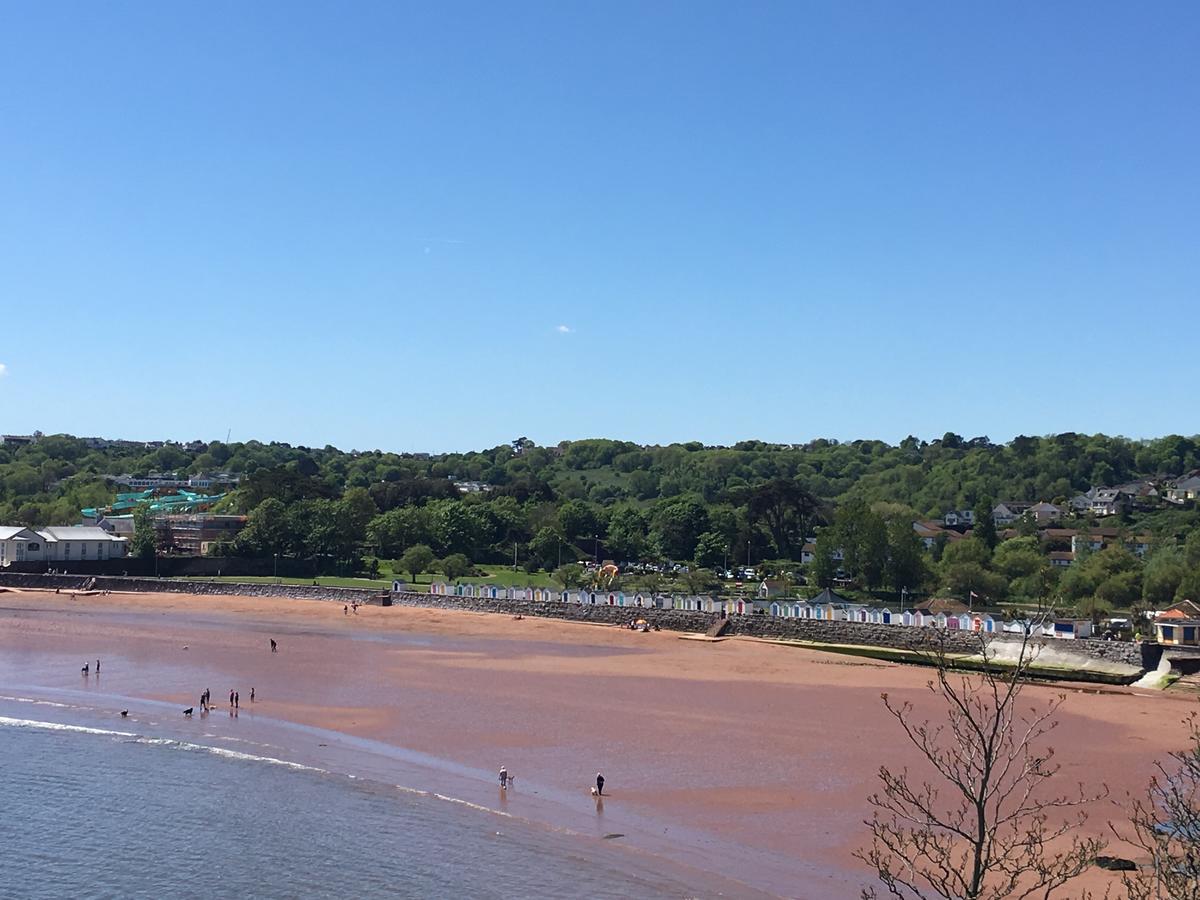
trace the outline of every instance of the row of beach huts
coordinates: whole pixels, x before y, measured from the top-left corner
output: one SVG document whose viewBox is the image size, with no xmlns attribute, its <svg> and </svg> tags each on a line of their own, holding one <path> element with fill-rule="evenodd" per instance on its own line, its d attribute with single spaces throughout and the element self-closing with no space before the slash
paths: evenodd
<svg viewBox="0 0 1200 900">
<path fill-rule="evenodd" d="M 692 611 L 728 615 L 766 615 L 784 619 L 799 619 L 932 628 L 954 631 L 985 633 L 1012 632 L 1064 639 L 1087 638 L 1093 635 L 1093 623 L 1087 619 L 1054 619 L 1041 622 L 1021 619 L 1005 620 L 984 612 L 934 611 L 920 608 L 900 610 L 854 603 L 827 589 L 811 599 L 795 598 L 721 598 L 708 595 L 629 593 L 617 590 L 566 589 L 465 584 L 435 582 L 430 585 L 429 594 L 470 598 L 623 607 L 633 609 Z"/>
</svg>

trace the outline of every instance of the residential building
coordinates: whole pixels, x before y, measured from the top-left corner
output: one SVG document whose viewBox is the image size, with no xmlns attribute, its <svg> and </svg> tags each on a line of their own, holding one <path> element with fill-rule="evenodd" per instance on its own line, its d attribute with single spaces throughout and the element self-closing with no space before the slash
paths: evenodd
<svg viewBox="0 0 1200 900">
<path fill-rule="evenodd" d="M 1118 488 L 1100 488 L 1093 491 L 1090 501 L 1089 511 L 1093 516 L 1104 517 L 1121 514 L 1129 508 L 1130 498 Z"/>
<path fill-rule="evenodd" d="M 1044 501 L 1032 505 L 1026 510 L 1025 515 L 1030 516 L 1039 525 L 1046 524 L 1060 520 L 1064 514 L 1064 510 L 1058 506 Z"/>
<path fill-rule="evenodd" d="M 973 527 L 975 523 L 975 514 L 973 510 L 969 509 L 953 510 L 944 514 L 943 519 L 943 524 L 947 527 L 951 528 L 962 527 Z"/>
<path fill-rule="evenodd" d="M 1050 566 L 1063 568 L 1068 567 L 1074 562 L 1075 556 L 1074 552 L 1070 551 L 1051 551 L 1048 555 Z"/>
<path fill-rule="evenodd" d="M 12 446 L 24 446 L 34 444 L 44 436 L 40 431 L 36 431 L 31 435 L 22 435 L 8 434 L 0 435 L 0 444 Z"/>
<path fill-rule="evenodd" d="M 961 533 L 946 528 L 936 521 L 926 520 L 913 522 L 913 528 L 927 550 L 932 548 L 939 538 L 943 536 L 947 542 L 954 542 L 964 538 Z"/>
<path fill-rule="evenodd" d="M 45 558 L 45 541 L 36 531 L 20 526 L 0 526 L 0 567 L 8 566 L 15 562 L 39 561 Z"/>
<path fill-rule="evenodd" d="M 1188 476 L 1178 480 L 1166 489 L 1166 499 L 1173 503 L 1181 503 L 1200 500 L 1200 473 L 1193 473 Z"/>
<path fill-rule="evenodd" d="M 996 527 L 1005 527 L 1013 523 L 1019 518 L 1031 507 L 1035 505 L 1033 501 L 1002 501 L 995 506 L 992 512 L 993 520 Z"/>
</svg>

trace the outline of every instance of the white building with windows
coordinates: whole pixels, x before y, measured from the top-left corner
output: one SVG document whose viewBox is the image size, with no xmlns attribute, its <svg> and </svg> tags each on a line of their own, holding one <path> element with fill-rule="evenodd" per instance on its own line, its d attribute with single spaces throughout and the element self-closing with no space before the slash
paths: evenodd
<svg viewBox="0 0 1200 900">
<path fill-rule="evenodd" d="M 18 526 L 0 526 L 0 568 L 18 562 L 62 562 L 104 560 L 127 556 L 128 540 L 111 534 L 96 526 L 61 526 L 34 530 Z"/>
<path fill-rule="evenodd" d="M 0 567 L 8 566 L 15 562 L 38 561 L 45 559 L 45 540 L 35 531 L 19 526 L 0 526 Z"/>
</svg>

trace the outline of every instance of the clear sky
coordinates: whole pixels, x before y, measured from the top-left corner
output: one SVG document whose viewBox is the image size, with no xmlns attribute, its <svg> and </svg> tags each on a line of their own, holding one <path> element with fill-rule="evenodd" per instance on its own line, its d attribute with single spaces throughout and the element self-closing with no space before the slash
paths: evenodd
<svg viewBox="0 0 1200 900">
<path fill-rule="evenodd" d="M 1095 431 L 1139 437 L 1200 431 L 1200 5 L 1195 3 L 727 2 L 368 3 L 44 3 L 0 5 L 0 431 L 181 439 L 246 438 L 364 449 L 482 449 L 524 434 L 541 443 L 599 435 L 645 442 L 887 438 Z"/>
</svg>

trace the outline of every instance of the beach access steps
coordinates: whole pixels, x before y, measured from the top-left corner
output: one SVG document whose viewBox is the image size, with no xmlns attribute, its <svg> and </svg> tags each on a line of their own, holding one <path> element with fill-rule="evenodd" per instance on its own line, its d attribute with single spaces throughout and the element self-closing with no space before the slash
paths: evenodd
<svg viewBox="0 0 1200 900">
<path fill-rule="evenodd" d="M 712 638 L 723 636 L 728 629 L 730 623 L 728 618 L 722 618 L 715 622 L 706 632 L 706 636 Z"/>
</svg>

